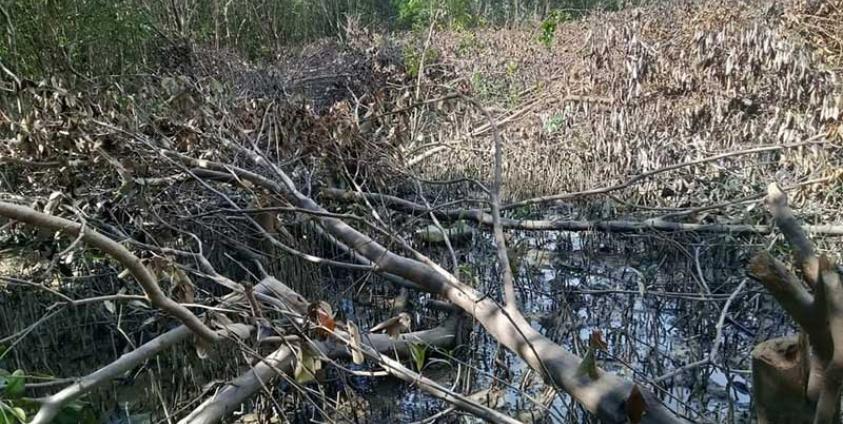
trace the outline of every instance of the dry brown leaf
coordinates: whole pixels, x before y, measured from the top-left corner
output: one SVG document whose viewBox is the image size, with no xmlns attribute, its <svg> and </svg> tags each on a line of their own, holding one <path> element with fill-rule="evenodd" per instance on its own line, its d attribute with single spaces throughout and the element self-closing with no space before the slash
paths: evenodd
<svg viewBox="0 0 843 424">
<path fill-rule="evenodd" d="M 625 410 L 627 417 L 632 424 L 636 424 L 640 423 L 647 410 L 647 405 L 642 393 L 637 384 L 634 384 L 629 396 L 625 403 Z"/>
<path fill-rule="evenodd" d="M 324 338 L 333 332 L 335 328 L 335 323 L 332 310 L 329 304 L 323 301 L 311 303 L 308 307 L 308 317 L 311 322 L 317 326 L 316 333 L 317 337 Z"/>
<path fill-rule="evenodd" d="M 595 350 L 608 351 L 608 346 L 607 342 L 603 338 L 603 332 L 596 329 L 592 331 L 589 342 L 589 346 Z"/>
<path fill-rule="evenodd" d="M 192 282 L 185 272 L 173 263 L 172 268 L 171 278 L 174 284 L 173 295 L 174 300 L 181 303 L 193 303 L 195 299 L 195 290 Z"/>
<path fill-rule="evenodd" d="M 410 329 L 411 323 L 411 317 L 407 312 L 403 312 L 396 316 L 388 319 L 378 324 L 370 329 L 371 332 L 385 331 L 391 338 L 396 339 L 402 331 L 406 331 Z"/>
</svg>

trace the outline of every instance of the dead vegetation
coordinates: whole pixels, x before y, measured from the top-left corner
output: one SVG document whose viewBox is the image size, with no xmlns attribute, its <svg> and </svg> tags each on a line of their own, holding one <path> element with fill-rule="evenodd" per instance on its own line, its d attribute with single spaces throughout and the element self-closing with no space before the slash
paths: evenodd
<svg viewBox="0 0 843 424">
<path fill-rule="evenodd" d="M 734 388 L 747 381 L 751 346 L 791 329 L 764 291 L 750 290 L 741 270 L 751 250 L 779 250 L 780 210 L 771 218 L 761 205 L 770 182 L 779 182 L 805 225 L 818 238 L 812 252 L 823 252 L 823 281 L 834 279 L 840 258 L 838 210 L 843 206 L 843 86 L 840 81 L 841 2 L 764 4 L 723 1 L 688 1 L 595 15 L 559 26 L 547 48 L 533 27 L 445 32 L 433 25 L 422 35 L 390 37 L 374 34 L 349 20 L 343 41 L 316 42 L 271 64 L 253 65 L 230 53 L 194 46 L 163 50 L 159 74 L 109 84 L 30 81 L 6 72 L 0 119 L 0 238 L 4 257 L 32 258 L 23 264 L 1 261 L 0 364 L 57 377 L 26 380 L 26 397 L 34 399 L 35 423 L 63 415 L 77 398 L 108 386 L 117 394 L 121 382 L 140 380 L 152 389 L 132 409 L 187 423 L 221 421 L 258 393 L 251 418 L 285 417 L 289 420 L 379 421 L 349 380 L 392 375 L 459 410 L 495 422 L 557 422 L 598 419 L 608 422 L 742 422 L 750 412 Z M 812 340 L 796 347 L 803 356 L 820 338 L 786 296 L 810 303 L 804 286 L 794 294 L 764 283 Z M 818 404 L 817 422 L 831 422 L 840 386 L 825 382 L 805 396 Z M 412 311 L 412 327 L 385 335 L 366 334 L 378 320 Z M 823 344 L 815 370 L 837 382 L 837 351 Z M 460 241 L 451 221 L 469 220 L 495 231 L 494 240 L 480 231 Z M 439 246 L 409 238 L 429 222 L 430 230 L 449 228 Z M 92 360 L 66 363 L 26 352 L 61 352 L 64 347 Z M 524 231 L 551 232 L 555 251 L 527 252 L 545 238 Z M 709 386 L 714 372 L 726 376 L 720 402 Z M 515 406 L 493 400 L 492 393 L 517 393 Z M 620 263 L 594 266 L 603 256 L 621 255 Z M 452 371 L 439 380 L 431 376 L 443 362 Z M 660 334 L 664 318 L 679 336 Z M 566 266 L 584 282 L 559 277 Z M 554 270 L 554 280 L 535 280 L 542 271 Z M 805 245 L 782 227 L 790 244 Z M 101 407 L 116 399 L 89 397 Z M 764 281 L 755 260 L 751 275 Z M 589 283 L 600 272 L 608 283 Z"/>
</svg>

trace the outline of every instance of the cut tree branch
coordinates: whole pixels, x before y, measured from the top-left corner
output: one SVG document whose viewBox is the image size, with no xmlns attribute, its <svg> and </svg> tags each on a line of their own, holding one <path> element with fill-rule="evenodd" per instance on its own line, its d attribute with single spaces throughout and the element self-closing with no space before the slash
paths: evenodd
<svg viewBox="0 0 843 424">
<path fill-rule="evenodd" d="M 587 410 L 606 422 L 621 423 L 627 420 L 624 406 L 634 384 L 609 373 L 600 373 L 599 379 L 585 379 L 577 373 L 581 359 L 538 332 L 525 319 L 510 315 L 498 303 L 441 269 L 422 262 L 397 255 L 370 238 L 338 219 L 329 217 L 317 217 L 318 221 L 325 231 L 375 264 L 375 271 L 390 273 L 424 286 L 427 290 L 441 295 L 475 318 L 500 343 L 519 355 L 528 365 L 561 389 L 568 393 Z M 283 182 L 283 185 L 262 176 L 235 166 L 208 160 L 195 159 L 173 152 L 165 152 L 191 165 L 221 172 L 230 172 L 254 184 L 286 197 L 294 206 L 317 212 L 328 212 L 310 198 L 298 191 L 290 178 L 279 168 L 253 153 L 252 160 L 257 164 L 270 167 Z M 674 423 L 685 421 L 666 408 L 649 391 L 641 390 L 647 400 L 648 410 L 641 423 Z"/>
<path fill-rule="evenodd" d="M 201 338 L 214 342 L 220 337 L 188 309 L 168 297 L 161 289 L 154 274 L 142 263 L 140 259 L 123 246 L 90 228 L 83 229 L 83 225 L 63 218 L 39 212 L 31 208 L 0 201 L 0 215 L 34 226 L 81 237 L 83 241 L 99 249 L 121 263 L 132 275 L 142 287 L 151 304 L 176 318 Z"/>
<path fill-rule="evenodd" d="M 207 399 L 186 417 L 179 421 L 179 424 L 205 424 L 216 423 L 229 415 L 264 386 L 279 377 L 279 372 L 290 373 L 295 367 L 295 354 L 289 346 L 283 346 L 263 359 L 250 370 L 228 384 L 213 396 Z M 457 320 L 452 319 L 445 322 L 442 326 L 432 329 L 403 334 L 395 340 L 384 334 L 366 334 L 361 343 L 370 348 L 369 353 L 375 352 L 392 353 L 396 352 L 400 355 L 409 356 L 412 343 L 423 343 L 430 346 L 444 348 L 451 347 L 456 340 Z M 350 352 L 346 344 L 333 341 L 313 341 L 312 346 L 325 356 L 331 358 L 350 358 Z M 343 333 L 347 340 L 348 335 Z"/>
<path fill-rule="evenodd" d="M 605 221 L 565 220 L 522 220 L 501 218 L 501 226 L 505 229 L 535 231 L 593 231 L 619 233 L 638 233 L 648 231 L 713 233 L 746 234 L 768 234 L 773 231 L 773 227 L 766 225 L 736 224 L 706 224 L 674 222 L 656 218 L 638 221 L 609 220 Z M 376 193 L 358 193 L 332 188 L 324 188 L 319 192 L 325 198 L 351 202 L 360 202 L 364 196 L 393 209 L 419 216 L 434 213 L 438 218 L 452 221 L 463 219 L 472 221 L 484 226 L 493 227 L 494 220 L 492 215 L 480 209 L 432 209 L 411 201 L 388 195 Z M 843 225 L 810 225 L 803 228 L 807 232 L 829 236 L 843 236 Z"/>
<path fill-rule="evenodd" d="M 814 424 L 828 424 L 839 421 L 841 384 L 843 384 L 843 288 L 840 284 L 840 277 L 835 265 L 825 257 L 818 257 L 814 245 L 789 208 L 786 195 L 774 184 L 769 184 L 766 202 L 772 216 L 794 252 L 795 261 L 802 272 L 803 282 L 782 263 L 766 252 L 757 253 L 748 264 L 748 275 L 761 282 L 800 327 L 807 338 L 800 336 L 797 341 L 769 341 L 758 345 L 753 352 L 753 372 L 756 383 L 757 411 L 759 422 L 765 422 L 782 413 L 791 415 L 780 419 L 804 422 L 812 415 Z M 778 382 L 777 387 L 766 387 L 761 381 Z"/>
</svg>

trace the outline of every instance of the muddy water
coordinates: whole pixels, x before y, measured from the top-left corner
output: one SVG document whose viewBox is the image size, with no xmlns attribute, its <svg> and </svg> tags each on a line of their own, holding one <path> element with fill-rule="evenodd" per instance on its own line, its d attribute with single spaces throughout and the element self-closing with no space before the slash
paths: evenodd
<svg viewBox="0 0 843 424">
<path fill-rule="evenodd" d="M 691 368 L 656 383 L 655 378 L 707 357 L 715 336 L 716 323 L 727 298 L 742 280 L 740 253 L 719 252 L 733 259 L 731 263 L 712 264 L 718 257 L 717 248 L 708 249 L 707 253 L 683 257 L 651 240 L 635 238 L 619 241 L 601 236 L 582 236 L 578 233 L 520 234 L 513 241 L 519 246 L 517 282 L 523 311 L 535 328 L 582 356 L 591 330 L 602 330 L 610 351 L 598 355 L 600 367 L 634 380 L 656 392 L 670 408 L 696 422 L 748 422 L 750 407 L 749 351 L 756 342 L 756 331 L 763 323 L 765 314 L 776 315 L 772 310 L 750 313 L 752 302 L 759 303 L 759 293 L 749 284 L 735 296 L 723 327 L 722 344 L 716 364 Z M 445 384 L 453 384 L 458 373 L 473 367 L 469 390 L 460 385 L 467 394 L 495 385 L 503 390 L 496 407 L 522 419 L 537 418 L 534 422 L 586 422 L 588 416 L 564 394 L 553 397 L 547 408 L 534 404 L 543 397 L 544 385 L 513 354 L 499 351 L 497 344 L 476 327 L 468 352 L 450 359 L 450 365 L 432 364 L 424 372 Z M 382 394 L 377 402 L 397 422 L 420 421 L 445 408 L 443 404 L 406 385 L 373 391 Z M 494 270 L 491 240 L 480 237 L 472 249 L 489 253 L 466 258 L 468 271 L 480 278 L 479 289 L 495 294 L 500 280 Z M 453 415 L 443 422 L 473 422 L 469 417 Z M 711 295 L 702 296 L 703 290 L 711 290 Z"/>
<path fill-rule="evenodd" d="M 712 333 L 719 314 L 693 313 L 705 309 L 716 313 L 725 301 L 702 302 L 663 296 L 667 292 L 698 296 L 701 289 L 681 267 L 683 261 L 669 254 L 654 255 L 636 241 L 619 243 L 600 237 L 584 241 L 578 233 L 561 233 L 547 236 L 542 240 L 526 239 L 531 246 L 520 275 L 529 295 L 525 297 L 524 309 L 534 325 L 559 342 L 582 355 L 592 330 L 602 330 L 609 345 L 609 353 L 598 356 L 601 367 L 654 389 L 670 408 L 696 421 L 740 422 L 746 419 L 749 408 L 749 374 L 724 366 L 702 366 L 690 369 L 658 384 L 653 384 L 653 379 L 689 363 L 705 358 L 712 343 Z M 723 292 L 730 293 L 738 281 L 727 274 L 709 273 L 704 285 L 720 287 Z M 753 341 L 725 325 L 723 335 L 729 350 L 741 345 L 747 352 Z M 574 418 L 576 408 L 561 395 L 553 403 L 570 419 Z M 737 298 L 730 308 L 739 309 L 745 296 Z M 721 275 L 732 281 L 719 281 Z"/>
<path fill-rule="evenodd" d="M 714 339 L 716 322 L 726 299 L 742 280 L 742 250 L 704 240 L 669 241 L 664 239 L 630 236 L 622 238 L 574 233 L 517 233 L 512 242 L 517 264 L 517 283 L 522 310 L 537 329 L 582 356 L 586 341 L 594 328 L 603 331 L 610 350 L 598 356 L 599 365 L 649 387 L 660 395 L 667 405 L 696 422 L 747 422 L 749 410 L 749 352 L 756 342 L 788 331 L 780 310 L 770 306 L 769 298 L 750 284 L 735 297 L 723 328 L 723 342 L 718 363 L 690 369 L 654 385 L 653 379 L 706 357 Z M 464 345 L 447 352 L 430 352 L 422 374 L 465 393 L 474 393 L 494 386 L 500 393 L 487 399 L 499 409 L 528 422 L 587 422 L 587 416 L 564 394 L 547 398 L 544 384 L 513 355 L 502 350 L 481 328 L 475 328 Z M 106 415 L 104 423 L 166 422 L 157 393 L 187 393 L 236 376 L 247 365 L 241 360 L 222 371 L 207 363 L 198 363 L 188 346 L 176 352 L 167 352 L 141 372 L 113 384 L 96 399 L 96 406 Z M 331 414 L 337 422 L 419 422 L 445 411 L 448 406 L 410 385 L 391 378 L 348 377 L 330 373 L 322 390 L 328 398 L 354 399 L 354 403 L 342 401 L 341 412 Z M 459 252 L 463 277 L 491 296 L 501 296 L 492 242 L 484 233 Z M 356 292 L 338 283 L 336 293 L 324 293 L 342 314 L 368 326 L 383 318 L 383 312 L 373 312 L 372 304 L 386 305 L 397 292 L 388 285 L 378 284 L 374 293 Z M 271 393 L 282 408 L 281 414 L 293 423 L 319 419 L 319 402 L 301 402 L 289 384 L 279 383 Z M 124 351 L 113 341 L 95 337 L 79 350 L 99 352 L 89 363 L 104 363 Z M 438 323 L 424 307 L 428 296 L 411 294 L 417 327 L 428 328 Z M 239 422 L 252 422 L 259 417 L 251 412 L 256 407 L 271 415 L 275 405 L 265 401 L 246 406 L 239 414 Z M 470 416 L 450 412 L 437 422 L 479 422 Z M 443 249 L 431 248 L 427 253 L 435 260 L 446 265 L 449 255 Z M 146 380 L 151 370 L 157 374 L 158 388 Z M 92 315 L 106 313 L 92 310 L 78 321 L 89 322 Z M 173 375 L 170 370 L 183 370 L 180 378 L 160 378 Z M 96 335 L 96 331 L 86 328 L 75 333 Z M 103 350 L 92 350 L 97 343 L 110 346 Z M 549 398 L 548 408 L 535 404 Z M 713 294 L 701 297 L 704 286 Z M 104 292 L 117 290 L 109 285 Z"/>
</svg>

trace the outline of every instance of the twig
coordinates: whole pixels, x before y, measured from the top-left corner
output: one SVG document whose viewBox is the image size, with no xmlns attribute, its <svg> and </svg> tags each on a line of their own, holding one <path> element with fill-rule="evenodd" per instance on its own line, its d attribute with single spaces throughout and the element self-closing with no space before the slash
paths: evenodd
<svg viewBox="0 0 843 424">
<path fill-rule="evenodd" d="M 83 240 L 113 257 L 129 270 L 144 290 L 152 305 L 161 309 L 175 317 L 199 336 L 209 341 L 216 341 L 219 336 L 209 328 L 190 311 L 165 295 L 152 272 L 143 265 L 139 258 L 121 245 L 92 229 L 83 232 L 80 224 L 55 216 L 45 214 L 30 208 L 0 201 L 0 215 L 35 226 L 68 233 L 72 235 L 78 235 L 82 234 Z"/>
<path fill-rule="evenodd" d="M 716 333 L 715 338 L 707 356 L 703 359 L 694 362 L 681 367 L 653 379 L 652 382 L 657 383 L 667 380 L 687 371 L 710 364 L 717 364 L 719 357 L 719 350 L 723 340 L 723 336 L 722 331 L 729 308 L 734 300 L 745 287 L 747 280 L 743 280 L 727 299 L 721 311 L 716 327 Z"/>
</svg>

